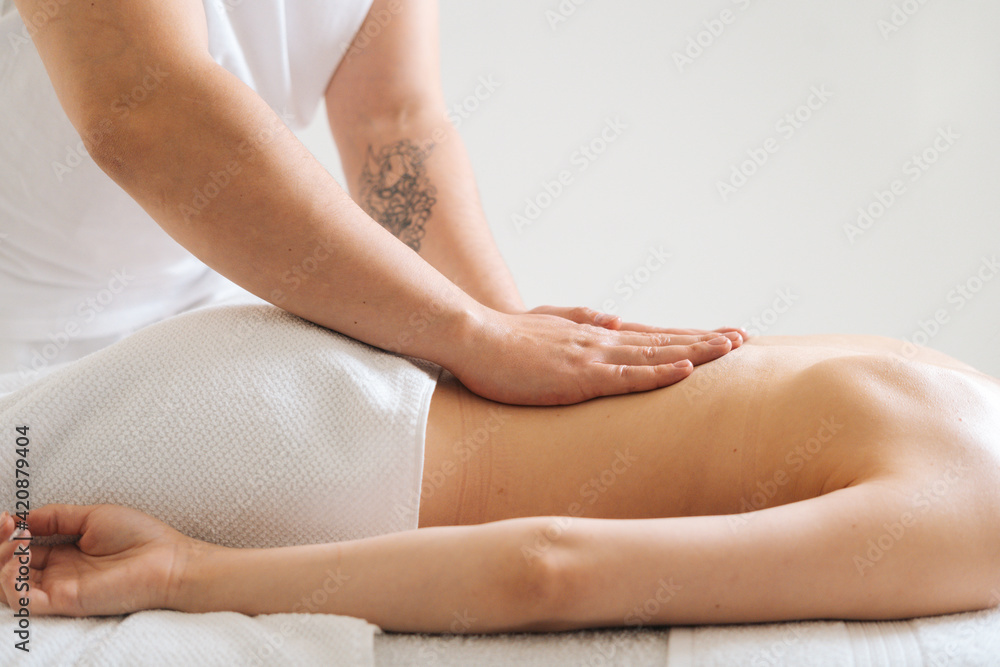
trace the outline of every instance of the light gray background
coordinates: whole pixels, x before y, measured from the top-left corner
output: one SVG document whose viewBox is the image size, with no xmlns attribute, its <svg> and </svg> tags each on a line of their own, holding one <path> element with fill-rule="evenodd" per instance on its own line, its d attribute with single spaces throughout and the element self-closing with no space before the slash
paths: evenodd
<svg viewBox="0 0 1000 667">
<path fill-rule="evenodd" d="M 1000 40 L 1000 3 L 969 0 L 840 0 L 823 4 L 782 0 L 687 0 L 682 2 L 587 0 L 441 0 L 442 71 L 447 102 L 473 108 L 459 124 L 477 174 L 483 202 L 495 236 L 529 307 L 541 304 L 613 306 L 627 319 L 668 326 L 746 325 L 761 334 L 868 333 L 921 341 L 1000 377 L 1000 274 L 983 266 L 984 258 L 1000 257 Z M 779 149 L 725 202 L 717 184 L 772 137 Z M 564 169 L 573 179 L 532 224 L 518 232 L 512 219 Z M 884 214 L 851 242 L 844 229 L 896 179 L 906 188 Z M 323 163 L 343 182 L 323 110 L 300 136 Z M 573 155 L 615 117 L 628 126 L 584 172 Z M 959 137 L 914 181 L 906 163 L 932 146 L 939 131 L 948 128 Z M 831 95 L 791 136 L 775 124 L 807 102 L 812 88 L 825 88 Z M 702 33 L 703 53 L 680 69 L 674 59 L 725 9 L 733 20 L 718 36 Z M 642 269 L 651 249 L 661 246 L 672 255 L 666 267 L 647 273 Z M 500 83 L 493 93 L 474 97 L 480 76 Z M 629 296 L 623 277 L 647 281 Z M 773 309 L 780 290 L 790 294 L 791 305 Z M 960 284 L 977 291 L 969 301 L 953 290 Z M 908 20 L 890 33 L 894 9 Z M 942 323 L 935 327 L 922 325 L 937 316 Z"/>
</svg>

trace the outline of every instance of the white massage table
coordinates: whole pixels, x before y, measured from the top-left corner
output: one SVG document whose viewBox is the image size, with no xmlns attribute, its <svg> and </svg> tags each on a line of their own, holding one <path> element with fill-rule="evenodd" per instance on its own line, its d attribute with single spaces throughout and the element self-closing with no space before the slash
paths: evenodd
<svg viewBox="0 0 1000 667">
<path fill-rule="evenodd" d="M 236 665 L 326 665 L 400 667 L 405 665 L 478 666 L 535 665 L 542 667 L 618 665 L 684 667 L 762 666 L 819 667 L 981 667 L 1000 665 L 1000 610 L 890 622 L 818 622 L 584 631 L 542 634 L 472 635 L 424 635 L 385 633 L 363 621 L 346 617 L 290 614 L 249 617 L 229 612 L 191 615 L 164 611 L 139 612 L 130 616 L 95 619 L 36 618 L 31 621 L 30 654 L 14 649 L 14 620 L 5 612 L 0 631 L 5 644 L 0 651 L 0 665 L 95 665 L 118 666 L 205 665 L 230 667 Z"/>
</svg>

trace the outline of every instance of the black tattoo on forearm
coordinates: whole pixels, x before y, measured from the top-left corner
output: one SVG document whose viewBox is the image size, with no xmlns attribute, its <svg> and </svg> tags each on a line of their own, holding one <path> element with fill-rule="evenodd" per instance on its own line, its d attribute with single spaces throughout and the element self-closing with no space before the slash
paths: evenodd
<svg viewBox="0 0 1000 667">
<path fill-rule="evenodd" d="M 383 147 L 377 152 L 369 145 L 366 162 L 359 179 L 359 203 L 368 214 L 415 251 L 419 251 L 425 231 L 424 227 L 436 202 L 436 189 L 429 180 L 423 163 L 435 146 L 431 143 L 424 149 L 407 139 Z"/>
</svg>

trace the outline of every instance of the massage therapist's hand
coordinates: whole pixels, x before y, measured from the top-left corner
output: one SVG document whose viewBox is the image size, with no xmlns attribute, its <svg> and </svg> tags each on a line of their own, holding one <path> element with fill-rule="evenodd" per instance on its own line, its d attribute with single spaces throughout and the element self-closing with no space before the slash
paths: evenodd
<svg viewBox="0 0 1000 667">
<path fill-rule="evenodd" d="M 454 364 L 445 366 L 474 393 L 498 402 L 532 405 L 559 405 L 576 403 L 600 396 L 649 390 L 674 384 L 688 376 L 696 365 L 717 359 L 730 351 L 743 340 L 738 333 L 673 334 L 656 332 L 618 331 L 586 324 L 578 324 L 563 316 L 533 312 L 511 314 L 484 308 L 476 326 Z"/>
<path fill-rule="evenodd" d="M 733 343 L 733 349 L 738 348 L 749 335 L 744 329 L 732 327 L 724 327 L 712 330 L 667 328 L 662 328 L 636 323 L 624 323 L 619 316 L 608 314 L 585 307 L 562 307 L 543 305 L 526 312 L 555 315 L 582 324 L 588 324 L 613 330 L 634 331 L 652 333 L 660 333 L 676 336 L 696 336 L 708 340 L 720 334 L 738 334 L 738 336 L 728 336 Z M 680 344 L 683 340 L 669 341 Z"/>
<path fill-rule="evenodd" d="M 6 541 L 15 529 L 15 521 L 6 511 L 0 517 L 0 586 L 5 601 L 15 609 L 26 593 L 17 589 L 21 560 L 30 560 L 29 591 L 29 609 L 31 614 L 50 614 L 71 616 L 124 614 L 143 609 L 168 608 L 189 555 L 200 546 L 211 546 L 185 536 L 158 520 L 137 510 L 111 505 L 93 505 L 87 506 L 51 504 L 29 512 L 29 535 L 40 536 L 60 534 L 81 536 L 75 543 L 47 546 L 34 545 L 22 540 Z M 18 555 L 27 548 L 29 556 Z"/>
</svg>

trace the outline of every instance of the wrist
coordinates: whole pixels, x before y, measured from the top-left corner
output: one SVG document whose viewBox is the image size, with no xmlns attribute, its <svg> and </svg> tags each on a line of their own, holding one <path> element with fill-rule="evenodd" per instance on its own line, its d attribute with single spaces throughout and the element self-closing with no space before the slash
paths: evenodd
<svg viewBox="0 0 1000 667">
<path fill-rule="evenodd" d="M 501 313 L 508 314 L 523 314 L 528 312 L 527 308 L 522 302 L 507 301 L 503 302 L 498 302 L 490 306 L 494 310 Z"/>
<path fill-rule="evenodd" d="M 469 350 L 482 341 L 484 332 L 495 326 L 494 321 L 499 312 L 463 294 L 460 301 L 445 308 L 438 305 L 438 313 L 424 317 L 410 317 L 408 323 L 414 332 L 412 337 L 402 333 L 397 339 L 402 343 L 411 343 L 402 349 L 392 350 L 431 361 L 451 371 L 468 360 Z"/>
<path fill-rule="evenodd" d="M 231 562 L 237 550 L 192 539 L 180 548 L 176 555 L 176 563 L 171 572 L 167 589 L 165 609 L 194 613 L 201 613 L 220 610 L 217 604 L 213 604 L 213 592 L 227 572 L 236 570 L 235 563 Z"/>
<path fill-rule="evenodd" d="M 484 367 L 496 362 L 498 351 L 498 343 L 503 340 L 504 333 L 510 327 L 507 322 L 510 313 L 483 306 L 465 314 L 454 324 L 447 340 L 442 340 L 444 361 L 438 363 L 464 382 L 483 373 Z"/>
</svg>

